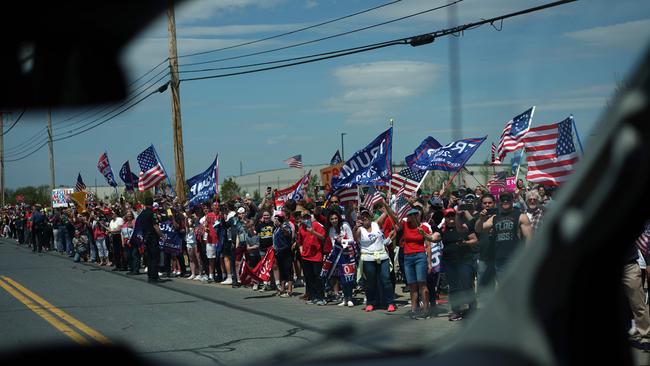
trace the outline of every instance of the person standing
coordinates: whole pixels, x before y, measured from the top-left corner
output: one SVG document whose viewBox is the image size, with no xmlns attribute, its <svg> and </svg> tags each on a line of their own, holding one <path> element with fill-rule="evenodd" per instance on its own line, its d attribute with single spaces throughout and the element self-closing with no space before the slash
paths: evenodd
<svg viewBox="0 0 650 366">
<path fill-rule="evenodd" d="M 488 210 L 484 209 L 481 213 L 475 227 L 477 233 L 488 232 L 492 230 L 494 240 L 495 262 L 495 272 L 497 284 L 501 281 L 508 263 L 516 251 L 523 245 L 522 241 L 531 239 L 532 231 L 530 220 L 526 214 L 513 209 L 513 195 L 509 192 L 504 192 L 499 196 L 500 206 L 499 213 L 488 216 Z"/>
<path fill-rule="evenodd" d="M 112 218 L 109 224 L 109 239 L 113 254 L 113 263 L 114 267 L 111 271 L 123 271 L 127 270 L 127 266 L 124 259 L 124 253 L 122 245 L 122 233 L 121 231 L 125 221 L 121 218 L 116 210 L 113 210 L 112 214 Z"/>
<path fill-rule="evenodd" d="M 39 208 L 34 208 L 34 211 L 31 217 L 32 229 L 33 233 L 34 243 L 32 251 L 35 252 L 41 253 L 43 248 L 44 236 L 44 229 L 45 217 Z"/>
<path fill-rule="evenodd" d="M 312 213 L 308 208 L 303 211 L 302 221 L 298 227 L 297 243 L 299 247 L 302 260 L 302 267 L 305 278 L 306 294 L 309 299 L 309 303 L 321 305 L 325 305 L 324 296 L 324 288 L 322 279 L 320 277 L 322 267 L 323 251 L 323 245 L 325 238 L 325 230 L 321 224 L 312 218 Z"/>
<path fill-rule="evenodd" d="M 271 214 L 269 210 L 264 210 L 260 220 L 257 224 L 255 228 L 257 235 L 259 235 L 259 250 L 260 258 L 264 258 L 269 248 L 273 247 L 273 234 L 274 226 L 271 220 Z M 271 289 L 270 282 L 266 282 L 260 289 L 260 291 L 268 291 Z"/>
<path fill-rule="evenodd" d="M 159 239 L 162 235 L 155 215 L 152 209 L 153 203 L 153 198 L 147 196 L 144 201 L 145 205 L 145 209 L 140 214 L 138 218 L 140 222 L 147 251 L 147 267 L 148 281 L 152 283 L 163 282 L 159 277 L 158 273 L 159 269 L 160 253 Z"/>
<path fill-rule="evenodd" d="M 277 211 L 274 217 L 273 246 L 275 252 L 279 275 L 276 279 L 276 285 L 278 289 L 277 294 L 282 297 L 288 297 L 292 296 L 293 288 L 293 269 L 292 262 L 291 247 L 293 240 L 293 233 L 292 228 L 283 211 Z"/>
</svg>

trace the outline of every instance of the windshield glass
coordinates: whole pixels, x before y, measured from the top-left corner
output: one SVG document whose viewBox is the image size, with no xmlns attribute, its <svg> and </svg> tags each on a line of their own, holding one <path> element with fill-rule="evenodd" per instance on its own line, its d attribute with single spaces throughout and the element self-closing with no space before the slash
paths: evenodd
<svg viewBox="0 0 650 366">
<path fill-rule="evenodd" d="M 146 357 L 183 364 L 231 363 L 268 360 L 366 357 L 400 353 L 427 354 L 443 349 L 499 290 L 514 258 L 532 242 L 565 183 L 570 182 L 599 132 L 597 123 L 647 46 L 650 35 L 650 9 L 645 1 L 444 0 L 430 1 L 186 1 L 156 20 L 121 52 L 130 96 L 118 103 L 80 108 L 24 109 L 0 112 L 2 164 L 2 236 L 0 250 L 0 299 L 9 331 L 0 337 L 3 351 L 44 344 L 125 344 Z M 632 338 L 650 345 L 649 339 L 631 329 Z"/>
</svg>

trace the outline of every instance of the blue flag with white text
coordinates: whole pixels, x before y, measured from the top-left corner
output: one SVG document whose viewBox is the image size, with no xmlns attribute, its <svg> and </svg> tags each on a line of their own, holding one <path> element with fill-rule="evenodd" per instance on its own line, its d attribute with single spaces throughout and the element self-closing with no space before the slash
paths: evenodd
<svg viewBox="0 0 650 366">
<path fill-rule="evenodd" d="M 433 137 L 427 137 L 416 150 L 414 154 L 410 155 L 405 158 L 407 165 L 413 169 L 426 170 L 456 171 L 462 167 L 476 151 L 487 136 L 480 138 L 468 138 L 452 142 L 442 147 Z"/>
<path fill-rule="evenodd" d="M 392 126 L 376 138 L 368 145 L 364 148 L 356 152 L 341 168 L 339 176 L 332 178 L 332 188 L 335 190 L 342 188 L 349 188 L 356 185 L 386 185 L 389 181 L 392 174 L 391 166 L 392 150 Z"/>
<path fill-rule="evenodd" d="M 175 229 L 171 220 L 169 220 L 159 223 L 159 227 L 162 234 L 162 236 L 159 240 L 159 244 L 161 249 L 166 253 L 173 255 L 178 255 L 182 253 L 182 237 L 180 233 Z"/>
<path fill-rule="evenodd" d="M 191 178 L 186 181 L 189 187 L 189 192 L 188 197 L 189 207 L 192 208 L 213 198 L 217 192 L 217 161 L 218 157 L 217 156 L 213 162 L 207 170 Z"/>
</svg>

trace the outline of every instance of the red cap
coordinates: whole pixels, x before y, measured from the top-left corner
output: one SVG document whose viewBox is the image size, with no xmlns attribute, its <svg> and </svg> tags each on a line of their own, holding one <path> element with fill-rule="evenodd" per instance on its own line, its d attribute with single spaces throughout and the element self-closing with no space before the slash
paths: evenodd
<svg viewBox="0 0 650 366">
<path fill-rule="evenodd" d="M 456 213 L 455 209 L 451 208 L 447 208 L 442 211 L 444 217 L 446 217 L 450 215 L 455 215 Z"/>
</svg>

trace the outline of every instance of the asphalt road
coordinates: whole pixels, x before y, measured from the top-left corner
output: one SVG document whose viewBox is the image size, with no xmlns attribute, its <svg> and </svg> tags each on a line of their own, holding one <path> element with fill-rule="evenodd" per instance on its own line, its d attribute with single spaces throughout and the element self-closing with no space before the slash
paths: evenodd
<svg viewBox="0 0 650 366">
<path fill-rule="evenodd" d="M 174 279 L 162 284 L 148 284 L 145 275 L 131 277 L 93 264 L 75 263 L 68 257 L 53 253 L 34 254 L 26 247 L 16 245 L 15 241 L 0 239 L 0 319 L 4 328 L 0 335 L 0 352 L 48 344 L 118 343 L 127 345 L 146 358 L 173 364 L 191 365 L 244 363 L 268 360 L 272 357 L 316 357 L 320 355 L 357 356 L 367 353 L 377 356 L 424 346 L 425 351 L 440 347 L 464 322 L 449 322 L 445 316 L 424 320 L 405 319 L 406 306 L 391 314 L 383 310 L 364 313 L 361 305 L 351 308 L 309 305 L 296 298 L 279 298 L 270 293 L 254 292 L 250 289 L 201 283 L 184 279 Z"/>
</svg>

